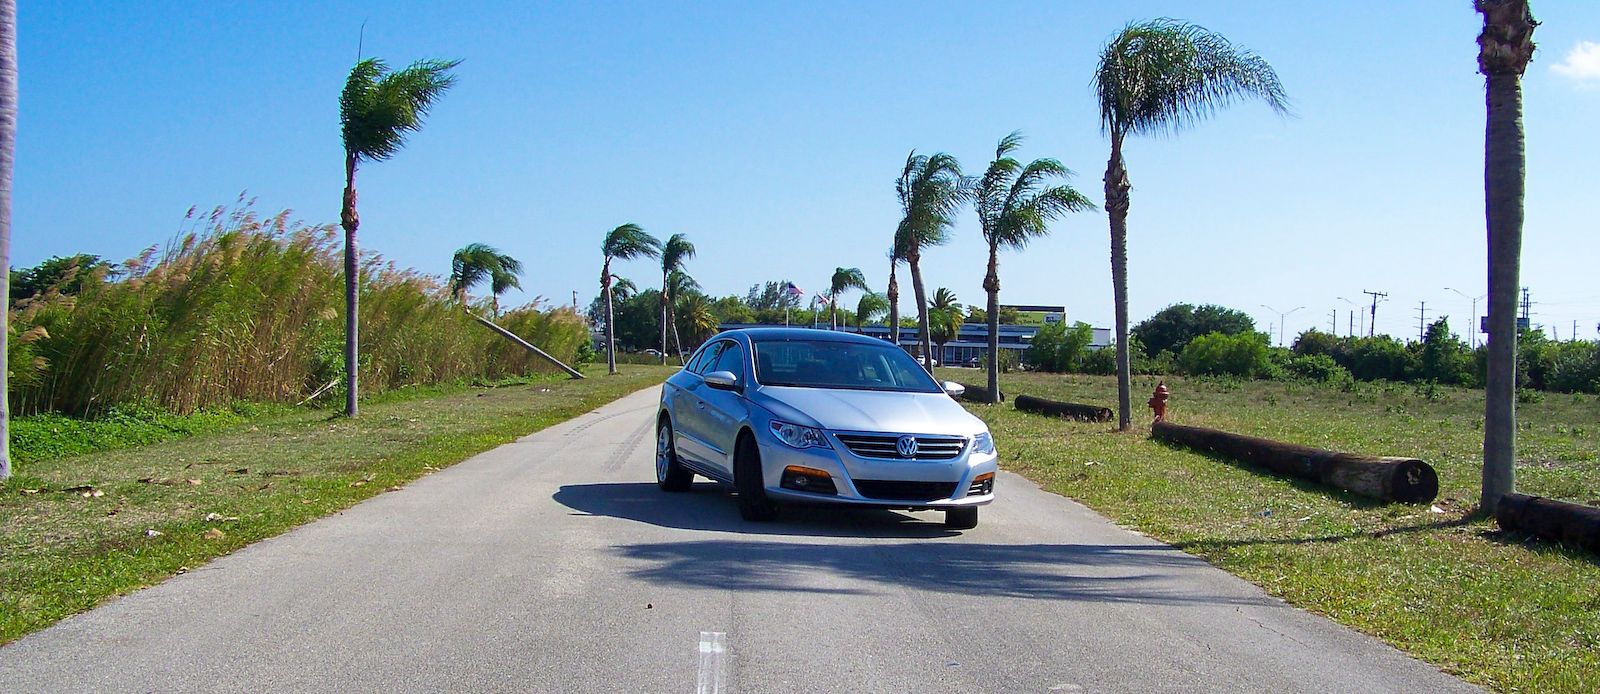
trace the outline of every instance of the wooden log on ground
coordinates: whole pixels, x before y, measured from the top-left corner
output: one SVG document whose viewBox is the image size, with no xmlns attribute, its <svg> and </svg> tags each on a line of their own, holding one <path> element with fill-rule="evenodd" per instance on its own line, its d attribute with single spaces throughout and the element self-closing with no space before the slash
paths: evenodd
<svg viewBox="0 0 1600 694">
<path fill-rule="evenodd" d="M 1502 496 L 1496 509 L 1496 520 L 1502 529 L 1524 532 L 1543 538 L 1600 553 L 1600 508 L 1517 493 L 1509 493 Z"/>
<path fill-rule="evenodd" d="M 960 383 L 965 389 L 960 399 L 971 402 L 987 404 L 991 402 L 989 391 L 986 386 L 975 385 L 964 383 Z M 999 400 L 1004 401 L 1004 394 L 1002 390 Z"/>
<path fill-rule="evenodd" d="M 1114 413 L 1108 408 L 1084 404 L 1061 402 L 1025 395 L 1018 395 L 1013 399 L 1016 410 L 1083 421 L 1100 422 L 1110 421 Z"/>
<path fill-rule="evenodd" d="M 1429 503 L 1438 495 L 1438 479 L 1435 470 L 1425 462 L 1415 458 L 1370 456 L 1332 451 L 1230 433 L 1207 428 L 1179 425 L 1159 420 L 1152 427 L 1152 436 L 1156 439 L 1224 456 L 1271 470 L 1279 474 L 1316 482 L 1380 500 L 1408 503 Z"/>
</svg>

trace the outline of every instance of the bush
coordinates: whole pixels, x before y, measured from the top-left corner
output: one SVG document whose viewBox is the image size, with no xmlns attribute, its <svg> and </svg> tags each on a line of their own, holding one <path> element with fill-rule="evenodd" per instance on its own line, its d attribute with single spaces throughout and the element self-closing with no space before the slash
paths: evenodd
<svg viewBox="0 0 1600 694">
<path fill-rule="evenodd" d="M 1349 362 L 1345 365 L 1355 378 L 1368 381 L 1375 380 L 1406 381 L 1418 370 L 1418 357 L 1399 341 L 1389 335 L 1357 339 L 1352 342 Z"/>
<path fill-rule="evenodd" d="M 1262 333 L 1248 332 L 1234 335 L 1212 333 L 1193 339 L 1183 350 L 1179 358 L 1179 366 L 1187 373 L 1193 375 L 1220 375 L 1253 378 L 1268 375 L 1272 369 L 1269 358 L 1268 337 Z"/>
<path fill-rule="evenodd" d="M 1287 372 L 1299 378 L 1322 383 L 1342 383 L 1352 378 L 1349 371 L 1335 362 L 1333 358 L 1325 354 L 1311 354 L 1292 357 L 1286 367 Z"/>
</svg>

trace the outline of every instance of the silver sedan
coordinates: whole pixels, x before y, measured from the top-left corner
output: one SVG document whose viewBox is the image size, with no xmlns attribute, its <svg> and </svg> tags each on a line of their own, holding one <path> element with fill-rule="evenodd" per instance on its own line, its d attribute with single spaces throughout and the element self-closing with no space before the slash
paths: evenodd
<svg viewBox="0 0 1600 694">
<path fill-rule="evenodd" d="M 998 457 L 988 427 L 952 399 L 961 392 L 958 383 L 938 383 L 905 352 L 888 342 L 854 334 L 809 329 L 757 328 L 724 332 L 700 348 L 681 371 L 669 378 L 663 387 L 657 423 L 657 484 L 665 491 L 686 491 L 696 473 L 735 488 L 742 517 L 755 522 L 774 519 L 780 503 L 824 503 L 916 510 L 943 510 L 947 527 L 964 529 L 976 526 L 978 506 L 991 502 Z"/>
</svg>

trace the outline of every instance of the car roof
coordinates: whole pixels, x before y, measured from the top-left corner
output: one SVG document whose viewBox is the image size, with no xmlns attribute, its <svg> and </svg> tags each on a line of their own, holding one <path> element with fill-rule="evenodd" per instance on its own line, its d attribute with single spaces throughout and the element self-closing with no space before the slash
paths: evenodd
<svg viewBox="0 0 1600 694">
<path fill-rule="evenodd" d="M 829 330 L 805 328 L 783 327 L 770 327 L 766 328 L 745 328 L 726 331 L 721 336 L 745 335 L 749 340 L 758 342 L 773 341 L 820 341 L 874 344 L 885 344 L 884 340 L 860 334 Z"/>
</svg>

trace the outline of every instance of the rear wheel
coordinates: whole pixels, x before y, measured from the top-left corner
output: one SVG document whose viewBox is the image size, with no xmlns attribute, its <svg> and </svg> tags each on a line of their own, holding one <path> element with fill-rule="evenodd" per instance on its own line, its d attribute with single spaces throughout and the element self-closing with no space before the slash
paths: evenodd
<svg viewBox="0 0 1600 694">
<path fill-rule="evenodd" d="M 952 529 L 970 529 L 975 528 L 978 522 L 978 506 L 969 506 L 949 509 L 945 511 L 945 527 Z"/>
<path fill-rule="evenodd" d="M 749 435 L 740 438 L 735 450 L 734 478 L 740 513 L 745 521 L 760 522 L 773 521 L 777 515 L 777 505 L 764 492 L 764 481 L 758 445 Z"/>
<path fill-rule="evenodd" d="M 674 492 L 687 491 L 691 485 L 693 473 L 681 466 L 676 455 L 673 432 L 670 420 L 664 417 L 658 423 L 656 459 L 656 470 L 658 487 L 663 491 Z"/>
</svg>

